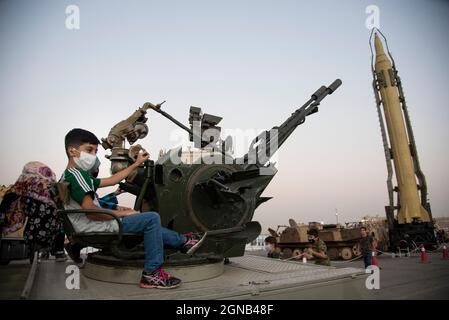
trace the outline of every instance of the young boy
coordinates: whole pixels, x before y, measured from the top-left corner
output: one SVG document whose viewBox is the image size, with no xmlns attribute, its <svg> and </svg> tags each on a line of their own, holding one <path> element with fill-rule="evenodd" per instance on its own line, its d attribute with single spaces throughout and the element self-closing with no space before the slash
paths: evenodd
<svg viewBox="0 0 449 320">
<path fill-rule="evenodd" d="M 201 240 L 195 235 L 191 233 L 185 235 L 181 235 L 171 230 L 161 227 L 159 214 L 155 212 L 145 212 L 141 213 L 127 208 L 127 210 L 109 210 L 122 220 L 123 232 L 128 233 L 144 234 L 145 263 L 140 282 L 140 288 L 173 288 L 180 285 L 181 280 L 172 276 L 164 271 L 161 266 L 164 258 L 164 244 L 170 247 L 177 248 L 190 255 L 197 248 Z M 94 134 L 82 129 L 73 129 L 65 136 L 65 147 L 68 158 L 68 164 L 63 176 L 63 180 L 69 183 L 70 201 L 64 209 L 102 209 L 95 194 L 98 188 L 116 185 L 130 174 L 149 158 L 149 154 L 139 154 L 135 163 L 108 178 L 100 179 L 90 177 L 89 172 L 94 166 L 97 160 L 96 155 L 100 142 Z M 100 214 L 86 215 L 81 213 L 68 216 L 77 232 L 113 232 L 118 231 L 118 224 L 111 216 Z"/>
</svg>

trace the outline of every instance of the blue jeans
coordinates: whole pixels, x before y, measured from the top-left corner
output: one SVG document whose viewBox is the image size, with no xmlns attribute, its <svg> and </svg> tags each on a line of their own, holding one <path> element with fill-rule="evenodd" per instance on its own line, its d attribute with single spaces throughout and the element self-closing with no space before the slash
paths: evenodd
<svg viewBox="0 0 449 320">
<path fill-rule="evenodd" d="M 122 218 L 123 232 L 127 233 L 144 234 L 144 245 L 145 255 L 144 272 L 151 272 L 162 266 L 164 259 L 164 245 L 174 248 L 179 248 L 186 242 L 186 238 L 178 233 L 174 231 L 165 228 L 161 226 L 160 215 L 156 212 L 144 212 Z"/>
<path fill-rule="evenodd" d="M 365 269 L 369 266 L 371 265 L 372 253 L 371 251 L 364 253 L 363 256 L 365 267 Z"/>
</svg>

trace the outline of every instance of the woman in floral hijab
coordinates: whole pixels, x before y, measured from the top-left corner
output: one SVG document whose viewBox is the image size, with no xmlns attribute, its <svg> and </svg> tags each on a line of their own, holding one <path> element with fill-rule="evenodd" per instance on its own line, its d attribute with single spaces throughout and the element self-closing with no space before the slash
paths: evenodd
<svg viewBox="0 0 449 320">
<path fill-rule="evenodd" d="M 62 223 L 57 214 L 56 205 L 51 196 L 49 188 L 52 184 L 56 183 L 56 177 L 53 171 L 49 167 L 42 163 L 37 161 L 33 161 L 26 164 L 23 169 L 22 173 L 16 182 L 5 196 L 0 207 L 0 212 L 8 213 L 16 219 L 19 212 L 28 218 L 26 225 L 24 236 L 26 243 L 30 245 L 37 245 L 44 248 L 53 248 L 55 241 L 60 243 L 62 238 L 62 247 L 56 249 L 64 254 L 63 249 L 63 238 Z"/>
</svg>

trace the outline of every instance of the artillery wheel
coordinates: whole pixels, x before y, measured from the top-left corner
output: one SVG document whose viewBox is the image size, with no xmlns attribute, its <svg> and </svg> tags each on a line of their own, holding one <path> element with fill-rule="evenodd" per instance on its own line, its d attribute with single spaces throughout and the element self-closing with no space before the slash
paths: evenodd
<svg viewBox="0 0 449 320">
<path fill-rule="evenodd" d="M 348 260 L 352 259 L 353 255 L 352 249 L 349 247 L 345 247 L 341 249 L 341 256 L 343 260 Z"/>
<path fill-rule="evenodd" d="M 339 253 L 337 248 L 329 248 L 327 252 L 327 257 L 328 255 L 329 259 L 333 260 L 337 260 L 339 257 Z"/>
<path fill-rule="evenodd" d="M 352 248 L 353 255 L 356 256 L 360 256 L 361 254 L 361 250 L 360 252 L 359 247 L 356 243 Z"/>
<path fill-rule="evenodd" d="M 292 257 L 292 250 L 289 248 L 284 248 L 282 251 L 282 257 L 283 259 L 287 259 Z"/>
<path fill-rule="evenodd" d="M 299 258 L 298 256 L 302 254 L 302 250 L 300 249 L 295 249 L 294 251 L 293 249 L 293 252 L 292 256 L 297 258 L 294 259 L 299 259 Z"/>
</svg>

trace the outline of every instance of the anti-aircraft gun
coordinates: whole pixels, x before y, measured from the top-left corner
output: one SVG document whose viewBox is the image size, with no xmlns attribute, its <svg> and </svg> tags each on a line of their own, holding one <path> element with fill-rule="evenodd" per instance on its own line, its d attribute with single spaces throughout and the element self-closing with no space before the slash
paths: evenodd
<svg viewBox="0 0 449 320">
<path fill-rule="evenodd" d="M 190 163 L 182 160 L 182 148 L 176 148 L 168 151 L 156 161 L 150 160 L 132 174 L 120 187 L 126 191 L 137 196 L 134 209 L 142 211 L 153 210 L 159 212 L 162 225 L 181 233 L 190 231 L 207 232 L 206 240 L 192 258 L 177 252 L 166 251 L 166 262 L 180 264 L 201 260 L 221 259 L 243 255 L 246 243 L 252 241 L 260 234 L 261 228 L 259 223 L 251 220 L 257 207 L 271 198 L 261 195 L 277 171 L 269 161 L 272 156 L 298 126 L 304 123 L 307 116 L 317 112 L 320 102 L 328 95 L 333 93 L 341 84 L 341 80 L 337 79 L 329 87 L 321 86 L 303 106 L 298 109 L 282 124 L 260 134 L 253 140 L 247 153 L 242 158 L 234 158 L 229 152 L 229 139 L 220 140 L 220 117 L 202 113 L 200 108 L 190 107 L 189 128 L 161 109 L 161 104 L 155 105 L 148 102 L 127 119 L 114 126 L 106 139 L 102 139 L 104 148 L 113 150 L 109 157 L 113 173 L 129 165 L 141 147 L 137 146 L 125 147 L 125 140 L 131 145 L 148 134 L 146 112 L 150 109 L 160 114 L 188 132 L 190 139 L 198 150 L 199 156 Z"/>
</svg>

